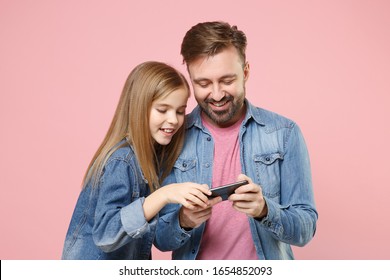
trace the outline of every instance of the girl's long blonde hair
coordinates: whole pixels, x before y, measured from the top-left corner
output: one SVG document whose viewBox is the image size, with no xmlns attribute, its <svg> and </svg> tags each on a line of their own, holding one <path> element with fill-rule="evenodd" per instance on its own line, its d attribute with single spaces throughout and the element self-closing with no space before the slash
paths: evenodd
<svg viewBox="0 0 390 280">
<path fill-rule="evenodd" d="M 126 138 L 129 144 L 132 146 L 143 174 L 147 181 L 151 192 L 158 188 L 162 182 L 169 174 L 182 148 L 184 139 L 184 125 L 177 131 L 168 145 L 162 146 L 155 142 L 151 135 L 149 124 L 149 119 L 152 102 L 157 99 L 161 98 L 180 88 L 185 88 L 189 97 L 190 91 L 188 83 L 184 76 L 179 71 L 168 65 L 160 62 L 150 61 L 137 65 L 129 75 L 126 81 L 111 124 L 105 137 L 92 159 L 84 176 L 83 183 L 84 188 L 91 179 L 92 181 L 92 186 L 96 187 L 105 164 L 107 160 L 114 151 L 118 149 L 120 141 Z"/>
</svg>

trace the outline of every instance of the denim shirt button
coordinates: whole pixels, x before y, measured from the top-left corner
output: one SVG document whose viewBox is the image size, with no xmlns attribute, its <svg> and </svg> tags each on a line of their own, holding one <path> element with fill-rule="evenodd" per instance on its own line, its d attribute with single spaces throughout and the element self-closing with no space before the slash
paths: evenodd
<svg viewBox="0 0 390 280">
<path fill-rule="evenodd" d="M 184 163 L 182 165 L 184 168 L 188 166 L 186 165 L 188 164 Z"/>
<path fill-rule="evenodd" d="M 210 166 L 209 162 L 208 164 L 207 162 L 205 165 L 206 168 L 209 168 Z"/>
<path fill-rule="evenodd" d="M 207 137 L 207 141 L 211 141 L 211 137 Z"/>
<path fill-rule="evenodd" d="M 267 162 L 270 161 L 270 157 L 266 157 L 265 159 Z"/>
<path fill-rule="evenodd" d="M 194 248 L 191 252 L 192 254 L 196 254 L 194 253 L 196 252 Z"/>
<path fill-rule="evenodd" d="M 270 220 L 267 225 L 269 226 L 267 227 L 271 227 L 272 224 Z"/>
</svg>

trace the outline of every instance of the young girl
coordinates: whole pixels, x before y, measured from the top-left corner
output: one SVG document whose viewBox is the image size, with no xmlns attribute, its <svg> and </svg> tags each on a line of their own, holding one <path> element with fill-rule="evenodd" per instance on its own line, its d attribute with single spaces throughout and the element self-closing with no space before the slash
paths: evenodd
<svg viewBox="0 0 390 280">
<path fill-rule="evenodd" d="M 160 62 L 146 62 L 137 66 L 128 77 L 121 95 L 113 120 L 105 138 L 92 159 L 83 181 L 83 187 L 76 205 L 65 240 L 62 259 L 151 259 L 151 248 L 154 239 L 159 210 L 169 203 L 178 203 L 191 209 L 196 206 L 207 207 L 207 196 L 210 192 L 206 186 L 193 183 L 173 184 L 160 188 L 161 183 L 171 170 L 179 154 L 183 144 L 184 130 L 183 125 L 187 100 L 190 92 L 188 84 L 183 75 L 173 68 Z"/>
</svg>

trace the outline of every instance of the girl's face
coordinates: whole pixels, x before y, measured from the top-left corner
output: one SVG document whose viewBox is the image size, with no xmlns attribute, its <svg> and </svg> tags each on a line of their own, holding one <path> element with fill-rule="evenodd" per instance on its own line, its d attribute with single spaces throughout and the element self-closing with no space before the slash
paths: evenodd
<svg viewBox="0 0 390 280">
<path fill-rule="evenodd" d="M 170 143 L 173 136 L 184 123 L 185 111 L 187 105 L 187 101 L 189 96 L 187 90 L 184 88 L 180 88 L 175 90 L 166 96 L 162 98 L 158 99 L 153 102 L 151 107 L 149 123 L 151 134 L 155 141 L 161 145 L 167 145 Z"/>
</svg>

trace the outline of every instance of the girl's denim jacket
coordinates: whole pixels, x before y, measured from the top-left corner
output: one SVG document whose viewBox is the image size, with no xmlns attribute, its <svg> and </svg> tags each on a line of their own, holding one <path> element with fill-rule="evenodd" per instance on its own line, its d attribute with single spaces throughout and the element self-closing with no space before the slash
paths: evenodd
<svg viewBox="0 0 390 280">
<path fill-rule="evenodd" d="M 158 217 L 154 217 L 151 221 L 147 222 L 144 216 L 143 207 L 144 198 L 149 194 L 149 187 L 142 174 L 133 151 L 126 141 L 122 141 L 119 148 L 108 159 L 99 180 L 98 187 L 91 188 L 91 180 L 81 192 L 74 211 L 66 237 L 62 255 L 62 259 L 150 259 L 152 246 Z"/>
<path fill-rule="evenodd" d="M 290 245 L 303 246 L 311 240 L 315 233 L 318 216 L 315 206 L 313 191 L 309 158 L 305 142 L 298 126 L 292 121 L 274 113 L 253 106 L 246 100 L 247 113 L 239 131 L 240 159 L 243 172 L 257 184 L 261 186 L 268 209 L 268 215 L 262 219 L 248 218 L 252 236 L 259 259 L 293 259 L 293 253 Z M 195 182 L 211 186 L 212 179 L 214 144 L 211 134 L 202 124 L 200 114 L 200 108 L 196 107 L 188 117 L 185 146 L 175 165 L 174 170 L 168 178 L 165 183 L 180 182 Z M 157 228 L 155 244 L 161 251 L 173 251 L 173 259 L 195 259 L 199 249 L 204 228 L 204 224 L 194 229 L 187 231 L 180 227 L 178 217 L 179 205 L 167 205 L 160 213 L 160 217 Z M 219 217 L 224 220 L 230 217 Z"/>
</svg>

